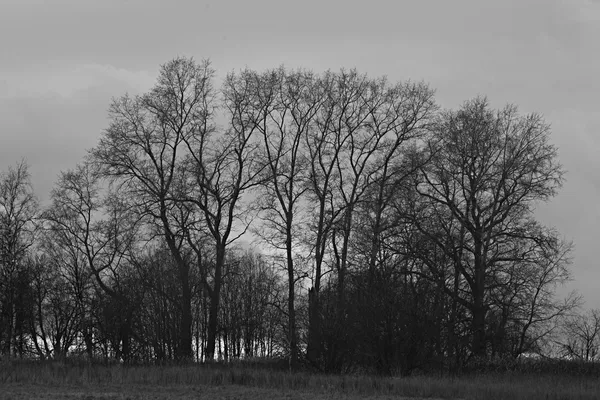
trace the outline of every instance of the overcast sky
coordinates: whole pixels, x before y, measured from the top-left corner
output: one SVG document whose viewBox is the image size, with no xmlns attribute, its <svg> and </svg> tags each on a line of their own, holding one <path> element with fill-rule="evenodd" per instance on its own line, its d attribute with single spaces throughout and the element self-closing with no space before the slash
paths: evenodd
<svg viewBox="0 0 600 400">
<path fill-rule="evenodd" d="M 355 67 L 371 76 L 387 75 L 392 80 L 424 80 L 437 90 L 437 99 L 442 107 L 457 107 L 466 99 L 486 94 L 494 108 L 513 102 L 524 113 L 539 111 L 553 127 L 552 141 L 559 147 L 560 160 L 569 174 L 561 192 L 550 204 L 539 207 L 538 216 L 544 223 L 555 227 L 576 245 L 572 286 L 584 294 L 588 307 L 600 307 L 600 266 L 596 263 L 600 229 L 600 0 L 390 0 L 386 1 L 316 0 L 240 0 L 234 1 L 168 0 L 0 0 L 0 170 L 4 171 L 23 157 L 30 163 L 36 192 L 44 202 L 59 171 L 74 167 L 107 126 L 106 113 L 111 97 L 146 91 L 155 80 L 160 65 L 179 55 L 211 59 L 220 76 L 239 68 L 304 67 L 320 72 Z"/>
</svg>

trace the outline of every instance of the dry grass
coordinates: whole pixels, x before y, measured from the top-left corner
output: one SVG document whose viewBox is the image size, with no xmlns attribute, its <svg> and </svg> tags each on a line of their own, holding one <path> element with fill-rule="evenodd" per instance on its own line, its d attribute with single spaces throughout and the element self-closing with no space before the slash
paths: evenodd
<svg viewBox="0 0 600 400">
<path fill-rule="evenodd" d="M 600 398 L 600 381 L 594 378 L 503 374 L 474 375 L 460 378 L 433 377 L 389 378 L 369 376 L 338 376 L 303 373 L 291 373 L 246 367 L 194 366 L 132 367 L 91 365 L 69 365 L 46 363 L 0 363 L 0 399 L 22 399 L 33 398 L 56 399 L 268 399 L 276 398 L 315 400 L 341 398 L 350 399 L 425 398 L 498 400 L 503 399 L 527 400 L 546 399 L 575 399 L 588 400 Z"/>
<path fill-rule="evenodd" d="M 351 398 L 349 397 L 322 395 L 314 396 L 311 392 L 291 391 L 247 387 L 236 385 L 210 386 L 200 385 L 191 386 L 187 385 L 164 386 L 160 385 L 102 385 L 82 386 L 8 385 L 0 388 L 0 399 L 15 400 L 41 399 L 52 400 L 97 400 L 101 399 L 120 400 L 145 400 L 174 399 L 182 400 L 201 399 L 220 399 L 224 400 L 245 399 L 262 400 L 271 399 L 316 400 L 338 398 Z"/>
</svg>

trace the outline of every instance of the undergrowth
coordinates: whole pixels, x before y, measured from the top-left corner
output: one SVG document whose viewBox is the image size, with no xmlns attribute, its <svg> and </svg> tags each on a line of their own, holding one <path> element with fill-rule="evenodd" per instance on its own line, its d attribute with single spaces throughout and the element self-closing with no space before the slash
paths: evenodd
<svg viewBox="0 0 600 400">
<path fill-rule="evenodd" d="M 199 385 L 238 385 L 273 389 L 303 391 L 362 397 L 382 395 L 427 398 L 500 400 L 505 399 L 527 400 L 546 399 L 575 399 L 588 400 L 600 398 L 600 380 L 583 376 L 535 375 L 510 372 L 500 373 L 470 374 L 459 377 L 419 376 L 399 378 L 362 375 L 329 375 L 304 372 L 291 373 L 278 370 L 240 365 L 133 366 L 113 365 L 103 365 L 84 363 L 30 362 L 7 361 L 0 363 L 0 384 L 65 385 L 93 386 L 98 385 L 159 385 L 163 386 L 184 385 L 188 386 Z"/>
</svg>

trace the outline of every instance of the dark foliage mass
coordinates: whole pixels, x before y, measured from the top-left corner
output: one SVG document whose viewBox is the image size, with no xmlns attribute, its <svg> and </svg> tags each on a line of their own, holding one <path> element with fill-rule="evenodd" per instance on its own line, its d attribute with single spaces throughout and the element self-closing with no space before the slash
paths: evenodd
<svg viewBox="0 0 600 400">
<path fill-rule="evenodd" d="M 499 361 L 554 354 L 588 362 L 597 360 L 600 324 L 597 312 L 576 316 L 579 297 L 555 298 L 555 288 L 568 280 L 572 244 L 534 218 L 535 205 L 553 198 L 564 179 L 547 123 L 537 114 L 521 115 L 514 106 L 493 110 L 485 98 L 471 99 L 455 110 L 441 110 L 434 101 L 434 91 L 422 82 L 395 83 L 346 70 L 322 73 L 281 68 L 260 72 L 247 69 L 229 74 L 218 86 L 211 64 L 178 57 L 162 66 L 156 85 L 144 95 L 116 97 L 109 108 L 109 125 L 83 162 L 58 177 L 48 207 L 39 207 L 24 162 L 0 176 L 0 351 L 4 357 L 101 359 L 130 363 L 232 360 L 280 357 L 291 369 L 304 365 L 319 371 L 361 371 L 407 375 L 416 370 L 461 371 Z"/>
</svg>

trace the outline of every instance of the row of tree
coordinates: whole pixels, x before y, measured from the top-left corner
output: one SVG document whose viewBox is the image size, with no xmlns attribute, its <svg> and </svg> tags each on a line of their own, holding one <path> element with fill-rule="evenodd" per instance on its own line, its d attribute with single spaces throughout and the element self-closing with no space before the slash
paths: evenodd
<svg viewBox="0 0 600 400">
<path fill-rule="evenodd" d="M 424 368 L 457 369 L 473 358 L 514 357 L 542 350 L 556 338 L 558 323 L 580 304 L 577 295 L 557 300 L 554 289 L 568 280 L 572 245 L 534 219 L 535 205 L 551 199 L 564 181 L 555 146 L 549 142 L 550 127 L 536 114 L 521 116 L 513 105 L 493 111 L 484 97 L 467 101 L 458 110 L 439 110 L 432 90 L 425 83 L 395 83 L 349 71 L 322 73 L 281 68 L 259 72 L 248 69 L 228 74 L 218 89 L 211 64 L 178 57 L 162 66 L 156 85 L 144 95 L 114 98 L 109 110 L 110 124 L 83 163 L 59 176 L 48 206 L 40 210 L 31 187 L 26 163 L 9 170 L 0 183 L 1 306 L 0 345 L 4 354 L 62 357 L 74 352 L 123 360 L 206 360 L 285 355 L 294 369 L 302 359 L 322 370 L 337 371 L 361 368 L 387 373 Z M 240 241 L 260 243 L 260 250 L 243 250 Z"/>
</svg>

